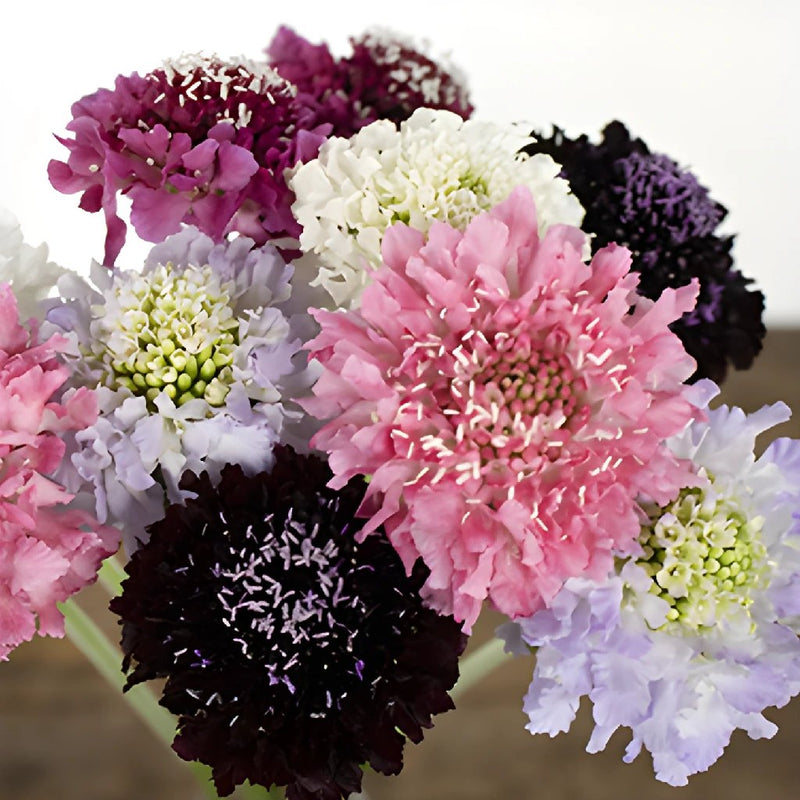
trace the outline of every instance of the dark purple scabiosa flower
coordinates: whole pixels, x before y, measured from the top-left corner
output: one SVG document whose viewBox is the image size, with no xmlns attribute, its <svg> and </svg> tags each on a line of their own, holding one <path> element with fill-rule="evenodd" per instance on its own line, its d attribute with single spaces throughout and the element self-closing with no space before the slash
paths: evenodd
<svg viewBox="0 0 800 800">
<path fill-rule="evenodd" d="M 604 128 L 601 141 L 594 145 L 585 134 L 571 140 L 557 127 L 549 138 L 534 132 L 537 142 L 525 148 L 528 153 L 547 153 L 563 166 L 561 175 L 569 181 L 573 192 L 586 210 L 583 228 L 594 235 L 592 243 L 594 252 L 614 241 L 632 250 L 634 270 L 641 272 L 639 291 L 649 298 L 658 297 L 665 288 L 686 285 L 694 276 L 700 280 L 700 293 L 696 308 L 671 326 L 698 365 L 692 380 L 706 377 L 721 383 L 730 364 L 739 369 L 748 368 L 761 348 L 765 330 L 762 320 L 764 301 L 762 293 L 748 288 L 753 282 L 734 269 L 732 255 L 733 237 L 715 233 L 728 211 L 713 199 L 695 176 L 665 155 L 652 153 L 642 139 L 632 138 L 623 123 L 615 121 Z"/>
<path fill-rule="evenodd" d="M 66 126 L 74 138 L 56 137 L 70 152 L 67 162 L 51 161 L 48 170 L 52 186 L 65 193 L 82 192 L 80 207 L 89 211 L 104 211 L 107 227 L 104 264 L 112 265 L 125 241 L 126 226 L 117 213 L 117 194 L 127 194 L 131 200 L 131 222 L 141 238 L 157 242 L 180 229 L 181 223 L 192 224 L 219 242 L 230 231 L 242 232 L 261 244 L 270 239 L 299 234 L 299 228 L 290 211 L 292 196 L 283 179 L 283 169 L 315 156 L 331 126 L 318 127 L 293 87 L 266 65 L 242 60 L 227 62 L 216 57 L 183 56 L 146 75 L 118 76 L 113 90 L 101 89 L 72 105 L 73 120 Z"/>
<path fill-rule="evenodd" d="M 392 31 L 381 29 L 370 30 L 358 37 L 351 37 L 352 55 L 336 60 L 325 43 L 314 45 L 286 26 L 281 26 L 266 51 L 271 66 L 282 76 L 294 84 L 309 106 L 317 104 L 317 122 L 333 124 L 333 135 L 348 138 L 366 125 L 378 119 L 388 119 L 398 124 L 410 117 L 416 108 L 425 107 L 450 110 L 467 120 L 473 111 L 466 86 L 466 79 L 458 69 L 444 58 L 431 56 L 425 43 L 420 45 Z"/>
<path fill-rule="evenodd" d="M 419 562 L 408 577 L 398 556 L 382 533 L 357 541 L 356 511 L 364 495 L 364 484 L 355 480 L 338 492 L 326 487 L 332 473 L 321 459 L 278 447 L 273 471 L 248 478 L 237 465 L 226 467 L 216 488 L 205 474 L 185 477 L 183 486 L 197 497 L 169 508 L 163 521 L 150 526 L 151 539 L 131 559 L 122 595 L 110 605 L 121 618 L 128 687 L 150 678 L 166 678 L 161 703 L 179 717 L 179 731 L 172 746 L 182 758 L 210 764 L 218 791 L 225 796 L 242 782 L 285 786 L 288 800 L 336 800 L 360 789 L 363 763 L 387 775 L 400 771 L 405 738 L 418 742 L 433 715 L 454 707 L 447 693 L 458 676 L 457 660 L 466 642 L 457 622 L 424 607 L 418 593 L 428 574 Z"/>
</svg>

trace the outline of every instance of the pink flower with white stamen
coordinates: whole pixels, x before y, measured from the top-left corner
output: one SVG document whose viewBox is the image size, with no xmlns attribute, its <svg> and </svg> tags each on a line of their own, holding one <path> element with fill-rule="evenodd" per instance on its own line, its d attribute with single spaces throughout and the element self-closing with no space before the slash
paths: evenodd
<svg viewBox="0 0 800 800">
<path fill-rule="evenodd" d="M 474 219 L 463 232 L 439 222 L 426 235 L 400 224 L 388 230 L 383 245 L 384 266 L 375 271 L 359 311 L 314 312 L 322 330 L 308 347 L 325 368 L 306 409 L 328 421 L 311 443 L 329 454 L 337 487 L 358 473 L 372 476 L 361 512 L 371 517 L 366 532 L 383 524 L 408 569 L 421 556 L 431 571 L 425 590 L 432 605 L 471 626 L 486 598 L 510 618 L 524 616 L 548 603 L 568 576 L 606 574 L 614 551 L 623 551 L 639 537 L 636 496 L 668 499 L 688 480 L 686 466 L 662 446 L 665 438 L 680 431 L 698 413 L 683 395 L 683 383 L 695 366 L 668 325 L 695 304 L 696 285 L 667 291 L 655 302 L 636 295 L 637 275 L 629 272 L 630 252 L 615 245 L 602 249 L 588 265 L 580 259 L 586 236 L 577 228 L 557 224 L 539 239 L 534 203 L 528 190 L 519 188 L 503 203 Z"/>
<path fill-rule="evenodd" d="M 70 504 L 74 498 L 53 477 L 65 454 L 64 437 L 68 432 L 85 429 L 97 419 L 97 403 L 93 392 L 83 389 L 60 392 L 70 372 L 57 356 L 67 344 L 58 334 L 40 343 L 35 326 L 32 332 L 19 323 L 16 300 L 8 284 L 0 284 L 0 662 L 19 644 L 38 635 L 64 636 L 64 621 L 57 604 L 94 580 L 102 560 L 117 549 L 119 536 L 117 530 L 103 526 L 90 514 Z"/>
</svg>

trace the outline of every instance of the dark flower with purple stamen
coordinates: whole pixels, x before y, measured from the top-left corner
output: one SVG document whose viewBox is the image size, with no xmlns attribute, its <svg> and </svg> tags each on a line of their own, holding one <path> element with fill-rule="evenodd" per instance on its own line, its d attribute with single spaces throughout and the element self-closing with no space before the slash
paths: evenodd
<svg viewBox="0 0 800 800">
<path fill-rule="evenodd" d="M 72 105 L 73 120 L 66 126 L 74 138 L 56 137 L 70 152 L 67 163 L 51 160 L 48 170 L 52 185 L 64 193 L 82 192 L 80 207 L 91 212 L 104 210 L 107 230 L 104 264 L 112 265 L 124 243 L 126 227 L 117 212 L 117 194 L 127 194 L 132 201 L 131 222 L 141 238 L 156 242 L 179 230 L 182 223 L 194 225 L 217 241 L 231 231 L 243 233 L 261 244 L 270 239 L 300 233 L 289 209 L 293 198 L 283 179 L 283 169 L 315 156 L 331 127 L 319 127 L 292 86 L 266 65 L 242 60 L 226 62 L 216 57 L 183 56 L 146 75 L 118 76 L 113 90 L 101 89 Z"/>
<path fill-rule="evenodd" d="M 392 31 L 377 29 L 370 30 L 358 37 L 351 37 L 352 55 L 335 60 L 326 43 L 315 45 L 285 26 L 281 26 L 266 51 L 271 65 L 278 73 L 297 87 L 299 95 L 307 97 L 308 106 L 317 106 L 317 122 L 333 124 L 332 135 L 348 138 L 365 126 L 378 119 L 387 119 L 398 124 L 409 118 L 417 108 L 425 107 L 450 110 L 467 120 L 473 111 L 464 77 L 459 70 L 445 59 L 428 54 L 425 44 L 420 45 Z"/>
<path fill-rule="evenodd" d="M 181 757 L 210 764 L 218 791 L 226 796 L 241 782 L 285 786 L 288 800 L 338 800 L 360 790 L 363 763 L 386 775 L 400 772 L 405 738 L 419 742 L 433 715 L 454 707 L 447 693 L 458 676 L 457 660 L 467 641 L 455 621 L 424 607 L 418 593 L 428 574 L 420 562 L 409 575 L 382 532 L 357 542 L 356 511 L 364 496 L 364 482 L 353 481 L 337 492 L 325 486 L 332 476 L 324 461 L 279 446 L 273 471 L 247 478 L 238 466 L 226 466 L 215 489 L 206 475 L 185 477 L 183 486 L 197 497 L 169 508 L 163 521 L 150 526 L 151 539 L 131 559 L 121 595 L 110 606 L 122 619 L 127 687 L 152 678 L 166 678 L 161 703 L 179 717 L 179 731 L 172 746 Z"/>
<path fill-rule="evenodd" d="M 695 176 L 665 155 L 652 153 L 642 139 L 633 139 L 624 125 L 616 120 L 604 128 L 600 144 L 591 143 L 585 134 L 571 140 L 557 127 L 548 138 L 535 133 L 537 141 L 524 149 L 531 154 L 547 153 L 563 166 L 561 175 L 569 181 L 573 192 L 586 210 L 583 229 L 594 235 L 592 245 L 595 252 L 613 241 L 630 249 L 633 255 L 633 269 L 642 273 L 638 291 L 650 298 L 658 297 L 665 288 L 686 285 L 694 276 L 701 281 L 697 307 L 671 326 L 698 364 L 693 380 L 705 377 L 721 382 L 730 364 L 739 369 L 749 368 L 762 346 L 765 329 L 761 319 L 764 306 L 763 294 L 748 287 L 754 282 L 733 268 L 733 237 L 715 233 L 728 211 L 711 197 Z"/>
</svg>

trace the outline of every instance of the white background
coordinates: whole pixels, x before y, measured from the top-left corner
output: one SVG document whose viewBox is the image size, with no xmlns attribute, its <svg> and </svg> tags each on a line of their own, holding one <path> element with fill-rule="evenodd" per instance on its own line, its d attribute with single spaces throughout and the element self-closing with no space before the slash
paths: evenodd
<svg viewBox="0 0 800 800">
<path fill-rule="evenodd" d="M 572 135 L 585 132 L 595 137 L 606 122 L 618 117 L 651 146 L 691 168 L 731 212 L 723 230 L 738 233 L 735 253 L 740 271 L 756 280 L 767 297 L 767 322 L 771 325 L 800 324 L 800 199 L 800 111 L 798 107 L 800 4 L 794 0 L 604 0 L 483 0 L 416 0 L 276 3 L 268 0 L 215 3 L 143 0 L 14 3 L 14 16 L 5 10 L 0 42 L 3 107 L 0 123 L 0 202 L 17 214 L 30 245 L 46 241 L 56 262 L 83 271 L 101 253 L 104 233 L 101 215 L 88 215 L 77 208 L 78 195 L 59 195 L 46 181 L 46 162 L 67 153 L 51 136 L 64 131 L 72 101 L 101 87 L 110 87 L 117 73 L 147 72 L 167 57 L 200 51 L 257 58 L 282 21 L 315 42 L 325 39 L 339 55 L 347 52 L 347 36 L 378 24 L 430 41 L 437 52 L 447 51 L 468 75 L 478 116 L 499 121 L 526 120 L 540 128 L 556 121 Z M 126 247 L 120 263 L 131 267 L 141 251 Z"/>
</svg>

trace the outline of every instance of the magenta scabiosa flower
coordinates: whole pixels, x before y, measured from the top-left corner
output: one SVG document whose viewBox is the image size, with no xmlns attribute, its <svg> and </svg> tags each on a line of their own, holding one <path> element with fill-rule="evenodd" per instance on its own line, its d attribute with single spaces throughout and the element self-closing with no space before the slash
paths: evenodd
<svg viewBox="0 0 800 800">
<path fill-rule="evenodd" d="M 107 227 L 104 263 L 112 266 L 124 242 L 126 226 L 117 213 L 117 194 L 131 198 L 131 222 L 141 238 L 156 242 L 179 230 L 181 223 L 192 224 L 218 241 L 230 231 L 242 232 L 261 244 L 273 238 L 300 233 L 290 211 L 292 197 L 283 179 L 283 170 L 301 160 L 314 157 L 330 127 L 316 129 L 294 88 L 266 65 L 244 60 L 224 61 L 216 57 L 185 56 L 145 75 L 118 76 L 113 90 L 101 89 L 74 104 L 68 129 L 73 138 L 58 137 L 69 151 L 68 162 L 51 161 L 48 170 L 53 187 L 65 193 L 82 192 L 80 207 L 88 211 L 104 211 Z"/>
<path fill-rule="evenodd" d="M 700 289 L 696 307 L 671 326 L 698 364 L 693 380 L 705 377 L 722 382 L 730 364 L 739 369 L 749 368 L 761 348 L 765 330 L 762 320 L 764 300 L 763 293 L 749 288 L 753 282 L 734 269 L 732 255 L 733 237 L 715 232 L 728 211 L 711 197 L 692 172 L 682 168 L 668 156 L 651 152 L 642 139 L 632 139 L 624 124 L 614 121 L 604 129 L 600 143 L 591 143 L 585 134 L 572 140 L 556 127 L 549 138 L 534 134 L 538 140 L 525 148 L 526 152 L 548 154 L 562 165 L 562 173 L 587 211 L 582 228 L 593 235 L 592 246 L 596 250 L 614 241 L 632 250 L 634 268 L 641 276 L 639 292 L 654 299 L 667 287 L 681 286 L 697 277 Z"/>
<path fill-rule="evenodd" d="M 326 44 L 314 45 L 288 27 L 281 25 L 267 49 L 270 65 L 282 76 L 295 85 L 309 107 L 314 108 L 317 122 L 332 124 L 332 135 L 348 138 L 366 125 L 378 119 L 386 119 L 398 124 L 409 117 L 417 108 L 424 107 L 449 110 L 467 120 L 473 111 L 463 74 L 445 58 L 431 56 L 425 41 L 420 45 L 392 31 L 375 28 L 350 39 L 352 55 L 335 59 Z"/>
<path fill-rule="evenodd" d="M 571 579 L 547 609 L 503 630 L 512 648 L 538 647 L 536 669 L 524 704 L 530 732 L 556 734 L 569 729 L 583 695 L 593 702 L 595 726 L 587 750 L 602 751 L 617 728 L 628 727 L 632 735 L 624 759 L 631 762 L 644 748 L 651 752 L 657 779 L 682 786 L 692 774 L 705 770 L 721 756 L 734 730 L 744 729 L 751 738 L 770 738 L 778 728 L 761 714 L 769 706 L 782 706 L 800 692 L 800 513 L 800 441 L 779 439 L 759 458 L 754 457 L 755 436 L 790 416 L 782 403 L 749 415 L 736 408 L 719 407 L 668 441 L 677 456 L 692 459 L 699 482 L 683 488 L 667 503 L 644 505 L 638 547 L 601 581 Z"/>
<path fill-rule="evenodd" d="M 36 329 L 30 331 L 19 323 L 16 300 L 8 284 L 0 284 L 0 659 L 5 660 L 12 649 L 36 635 L 64 636 L 64 621 L 56 605 L 93 581 L 102 560 L 118 548 L 117 533 L 100 525 L 91 515 L 70 505 L 74 497 L 52 478 L 60 466 L 65 452 L 64 435 L 87 428 L 97 417 L 97 404 L 91 392 L 81 389 L 58 396 L 69 374 L 57 355 L 65 348 L 65 340 L 57 335 L 39 343 Z"/>
<path fill-rule="evenodd" d="M 183 505 L 171 505 L 163 521 L 151 525 L 149 542 L 132 557 L 122 595 L 110 605 L 121 618 L 128 686 L 153 678 L 166 678 L 161 703 L 180 718 L 173 748 L 184 758 L 210 764 L 218 791 L 226 795 L 244 781 L 285 787 L 288 800 L 336 800 L 360 789 L 363 764 L 388 775 L 400 771 L 405 738 L 419 742 L 433 715 L 453 707 L 447 692 L 458 677 L 457 661 L 466 641 L 455 621 L 424 607 L 418 593 L 426 570 L 418 563 L 407 577 L 395 551 L 381 534 L 358 541 L 355 513 L 363 495 L 363 484 L 355 480 L 338 491 L 325 487 L 332 474 L 321 459 L 278 447 L 272 471 L 248 477 L 236 466 L 226 466 L 216 487 L 204 476 L 185 475 L 183 486 L 195 496 Z"/>
<path fill-rule="evenodd" d="M 511 617 L 529 614 L 551 600 L 568 576 L 606 573 L 614 551 L 633 542 L 640 531 L 634 498 L 641 492 L 664 500 L 684 481 L 685 469 L 661 446 L 664 438 L 680 430 L 697 412 L 682 395 L 682 383 L 695 366 L 667 325 L 693 306 L 696 286 L 667 291 L 655 302 L 638 296 L 627 250 L 612 246 L 599 251 L 589 266 L 580 258 L 586 237 L 578 228 L 556 224 L 540 240 L 534 203 L 527 189 L 516 189 L 506 202 L 477 217 L 462 230 L 435 222 L 427 235 L 403 225 L 392 226 L 383 239 L 383 266 L 373 272 L 359 311 L 314 312 L 322 331 L 307 347 L 324 369 L 305 408 L 327 422 L 311 443 L 328 454 L 338 487 L 358 473 L 371 476 L 362 511 L 369 518 L 366 531 L 383 524 L 409 569 L 420 556 L 432 571 L 424 589 L 432 605 L 471 626 L 485 598 Z"/>
</svg>

